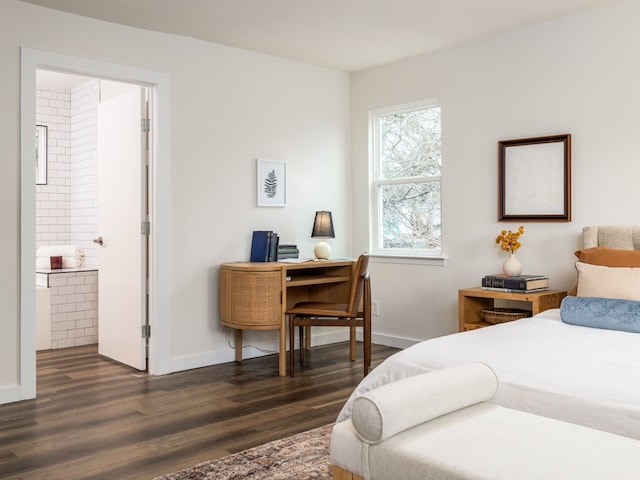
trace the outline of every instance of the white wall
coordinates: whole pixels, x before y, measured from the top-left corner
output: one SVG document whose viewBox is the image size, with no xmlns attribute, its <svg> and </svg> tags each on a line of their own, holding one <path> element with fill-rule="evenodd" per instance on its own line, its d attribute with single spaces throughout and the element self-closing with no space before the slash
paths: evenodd
<svg viewBox="0 0 640 480">
<path fill-rule="evenodd" d="M 12 0 L 0 3 L 0 62 L 4 68 L 0 80 L 0 152 L 3 170 L 0 180 L 0 221 L 4 229 L 0 241 L 0 387 L 0 393 L 16 385 L 19 377 L 20 267 L 20 46 L 164 72 L 170 75 L 170 245 L 170 352 L 173 368 L 182 368 L 235 358 L 218 323 L 217 277 L 219 263 L 248 259 L 252 230 L 269 228 L 278 232 L 283 242 L 299 244 L 302 255 L 311 256 L 314 242 L 310 235 L 315 210 L 325 209 L 333 211 L 337 237 L 333 243 L 335 256 L 351 254 L 349 98 L 349 76 L 345 73 L 190 39 L 144 31 L 61 13 Z M 284 208 L 256 208 L 255 159 L 261 155 L 288 161 L 288 206 Z M 276 346 L 276 332 L 251 332 L 246 335 L 246 343 Z"/>
<path fill-rule="evenodd" d="M 638 224 L 640 164 L 640 48 L 640 31 L 637 20 L 640 16 L 640 1 L 630 1 L 589 13 L 546 23 L 352 75 L 352 109 L 354 213 L 354 250 L 366 249 L 368 228 L 365 184 L 357 179 L 367 178 L 367 112 L 376 108 L 439 97 L 442 105 L 443 157 L 443 247 L 449 259 L 444 267 L 418 265 L 376 264 L 371 267 L 373 298 L 380 301 L 381 317 L 374 317 L 374 331 L 380 339 L 386 336 L 423 339 L 456 331 L 458 289 L 478 285 L 483 274 L 499 272 L 505 256 L 493 242 L 501 229 L 517 229 L 519 222 L 497 222 L 497 142 L 503 140 L 571 132 L 573 145 L 573 215 L 571 223 L 527 223 L 518 256 L 524 264 L 524 273 L 549 274 L 552 288 L 571 289 L 575 278 L 573 253 L 580 245 L 581 227 L 593 224 L 621 225 Z"/>
</svg>

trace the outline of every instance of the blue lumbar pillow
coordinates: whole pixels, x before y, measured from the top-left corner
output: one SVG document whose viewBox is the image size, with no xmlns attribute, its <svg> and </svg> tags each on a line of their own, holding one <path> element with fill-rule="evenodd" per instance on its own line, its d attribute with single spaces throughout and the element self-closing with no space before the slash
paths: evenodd
<svg viewBox="0 0 640 480">
<path fill-rule="evenodd" d="M 560 311 L 562 321 L 569 324 L 588 327 L 640 333 L 640 301 L 595 297 L 566 296 L 562 301 Z"/>
</svg>

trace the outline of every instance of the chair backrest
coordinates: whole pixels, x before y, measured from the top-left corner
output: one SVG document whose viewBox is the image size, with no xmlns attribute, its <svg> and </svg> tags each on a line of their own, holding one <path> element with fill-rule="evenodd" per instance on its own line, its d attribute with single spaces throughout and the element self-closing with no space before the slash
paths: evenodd
<svg viewBox="0 0 640 480">
<path fill-rule="evenodd" d="M 362 254 L 358 258 L 352 274 L 351 285 L 347 308 L 348 315 L 355 317 L 357 315 L 361 299 L 362 299 L 364 284 L 364 280 L 368 273 L 369 256 L 366 254 Z"/>
</svg>

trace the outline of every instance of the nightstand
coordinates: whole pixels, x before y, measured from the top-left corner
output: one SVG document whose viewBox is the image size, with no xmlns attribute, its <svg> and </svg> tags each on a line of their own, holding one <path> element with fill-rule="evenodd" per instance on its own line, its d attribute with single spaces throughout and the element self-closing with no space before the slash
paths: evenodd
<svg viewBox="0 0 640 480">
<path fill-rule="evenodd" d="M 567 294 L 567 291 L 548 290 L 526 293 L 500 292 L 502 291 L 487 290 L 480 287 L 459 289 L 458 311 L 459 317 L 459 331 L 464 331 L 492 325 L 482 320 L 482 309 L 495 308 L 495 303 L 502 300 L 524 302 L 529 304 L 527 309 L 531 310 L 533 315 L 548 309 L 559 308 L 562 300 Z"/>
</svg>

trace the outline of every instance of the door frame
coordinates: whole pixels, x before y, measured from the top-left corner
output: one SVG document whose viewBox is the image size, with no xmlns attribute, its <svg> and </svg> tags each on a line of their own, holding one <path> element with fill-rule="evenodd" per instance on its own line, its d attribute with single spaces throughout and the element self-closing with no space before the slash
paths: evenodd
<svg viewBox="0 0 640 480">
<path fill-rule="evenodd" d="M 149 87 L 151 94 L 153 157 L 150 162 L 149 177 L 149 205 L 151 226 L 148 261 L 149 275 L 149 323 L 152 333 L 149 339 L 149 373 L 157 375 L 170 373 L 170 345 L 169 341 L 170 323 L 170 225 L 169 200 L 169 77 L 166 73 L 21 47 L 21 132 L 20 136 L 21 158 L 21 176 L 20 329 L 20 357 L 19 386 L 16 401 L 36 397 L 35 290 L 35 168 L 35 152 L 33 146 L 33 132 L 35 123 L 36 69 L 44 69 L 133 83 Z"/>
</svg>

